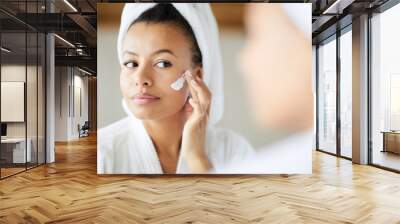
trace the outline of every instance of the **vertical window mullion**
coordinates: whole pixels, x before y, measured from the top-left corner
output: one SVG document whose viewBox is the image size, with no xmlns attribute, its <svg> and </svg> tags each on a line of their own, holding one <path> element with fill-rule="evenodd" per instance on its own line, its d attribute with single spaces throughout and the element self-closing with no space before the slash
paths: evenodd
<svg viewBox="0 0 400 224">
<path fill-rule="evenodd" d="M 341 78 L 340 49 L 340 39 L 341 33 L 339 29 L 336 33 L 336 152 L 337 156 L 341 157 L 341 113 L 340 102 L 341 98 L 340 96 L 341 90 L 340 88 Z"/>
<path fill-rule="evenodd" d="M 25 90 L 24 97 L 25 95 L 24 106 L 24 110 L 25 130 L 25 170 L 27 170 L 27 151 L 28 147 L 27 136 L 27 127 L 28 123 L 27 114 L 27 91 L 28 87 L 27 83 L 28 79 L 27 80 L 28 66 L 28 49 L 27 51 L 28 45 L 28 27 L 26 22 L 25 24 L 25 85 L 24 92 Z M 27 21 L 27 0 L 25 0 L 25 21 Z"/>
<path fill-rule="evenodd" d="M 316 69 L 315 75 L 316 73 L 316 149 L 319 149 L 319 105 L 319 95 L 320 97 L 319 90 L 319 44 L 317 44 L 316 47 L 316 65 L 315 69 Z"/>
<path fill-rule="evenodd" d="M 36 34 L 36 79 L 36 166 L 40 165 L 39 164 L 39 68 L 39 33 L 37 29 Z M 37 0 L 36 3 L 36 11 L 38 17 L 39 15 L 39 0 Z"/>
</svg>

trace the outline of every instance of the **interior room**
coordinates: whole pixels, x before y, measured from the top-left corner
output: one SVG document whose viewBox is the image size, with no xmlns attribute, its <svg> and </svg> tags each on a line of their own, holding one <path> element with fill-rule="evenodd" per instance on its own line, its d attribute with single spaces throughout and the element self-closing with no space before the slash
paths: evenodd
<svg viewBox="0 0 400 224">
<path fill-rule="evenodd" d="M 248 30 L 251 5 L 288 3 L 307 4 L 311 7 L 312 83 L 313 105 L 312 156 L 312 174 L 164 174 L 98 174 L 98 134 L 100 129 L 126 115 L 121 104 L 121 91 L 103 91 L 111 84 L 120 85 L 118 57 L 116 47 L 121 15 L 125 1 L 108 0 L 1 0 L 0 5 L 0 112 L 1 133 L 0 156 L 0 223 L 263 223 L 400 223 L 400 144 L 400 66 L 398 62 L 400 47 L 400 32 L 397 25 L 400 21 L 400 3 L 396 0 L 325 0 L 245 2 L 210 2 L 210 7 L 217 23 L 224 70 L 231 78 L 224 83 L 225 113 L 219 124 L 241 134 L 257 149 L 266 143 L 271 145 L 289 133 L 275 128 L 257 129 L 259 122 L 252 120 L 251 105 L 247 104 L 243 78 L 239 68 L 242 58 L 237 56 L 251 35 Z M 287 13 L 294 28 L 296 20 Z M 298 166 L 295 161 L 286 166 Z M 152 1 L 134 1 L 138 4 Z"/>
</svg>

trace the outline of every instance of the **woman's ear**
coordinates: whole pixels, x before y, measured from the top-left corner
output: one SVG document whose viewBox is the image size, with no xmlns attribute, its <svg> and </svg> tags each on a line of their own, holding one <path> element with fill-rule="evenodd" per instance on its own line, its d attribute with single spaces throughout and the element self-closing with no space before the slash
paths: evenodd
<svg viewBox="0 0 400 224">
<path fill-rule="evenodd" d="M 202 67 L 198 66 L 194 69 L 194 72 L 193 72 L 195 76 L 200 77 L 202 80 L 203 78 L 203 71 Z"/>
</svg>

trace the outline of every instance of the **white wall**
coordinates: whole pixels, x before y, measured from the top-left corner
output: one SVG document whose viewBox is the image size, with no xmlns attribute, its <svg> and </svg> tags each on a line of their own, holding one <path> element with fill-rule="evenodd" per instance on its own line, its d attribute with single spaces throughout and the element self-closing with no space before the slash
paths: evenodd
<svg viewBox="0 0 400 224">
<path fill-rule="evenodd" d="M 30 66 L 25 67 L 25 65 L 1 65 L 1 81 L 11 81 L 26 82 L 25 78 L 27 72 L 29 83 L 29 87 L 36 86 L 36 82 L 30 75 L 36 75 L 36 67 Z M 30 107 L 27 112 L 27 119 L 29 123 L 28 126 L 28 138 L 30 133 L 33 133 L 33 130 L 36 130 L 36 120 L 37 118 L 36 113 L 33 113 L 34 110 L 36 112 L 37 103 L 36 105 L 36 88 L 27 88 L 27 106 L 31 106 Z M 26 122 L 7 122 L 7 137 L 25 137 L 25 127 Z M 7 108 L 2 108 L 3 111 Z M 34 120 L 34 124 L 32 123 Z M 34 102 L 34 104 L 31 103 Z"/>
<path fill-rule="evenodd" d="M 11 82 L 15 81 L 22 82 L 26 83 L 25 77 L 26 73 L 26 69 L 30 71 L 34 68 L 29 66 L 27 68 L 25 66 L 19 65 L 2 65 L 1 68 L 1 81 L 4 82 L 11 81 Z M 23 122 L 7 122 L 7 135 L 10 137 L 24 137 L 25 135 L 25 123 Z M 7 108 L 1 108 L 1 110 L 7 110 Z M 32 73 L 28 72 L 28 75 Z M 3 99 L 6 96 L 2 96 Z M 21 109 L 24 110 L 24 108 Z"/>
<path fill-rule="evenodd" d="M 77 138 L 79 137 L 78 128 L 78 123 L 81 127 L 83 125 L 85 121 L 88 121 L 88 77 L 86 76 L 82 76 L 83 73 L 78 73 L 77 75 L 77 70 L 75 70 L 74 80 L 73 87 L 74 85 L 74 90 L 72 98 L 74 99 L 74 106 L 72 116 L 71 132 L 72 138 Z"/>
<path fill-rule="evenodd" d="M 3 64 L 1 67 L 1 81 L 24 82 L 26 87 L 26 104 L 22 101 L 22 108 L 18 108 L 18 111 L 24 115 L 26 111 L 26 121 L 24 117 L 23 122 L 6 122 L 7 126 L 7 137 L 14 138 L 14 137 L 19 138 L 27 136 L 30 143 L 32 161 L 36 162 L 36 158 L 39 159 L 38 163 L 43 163 L 44 159 L 45 141 L 44 137 L 45 131 L 44 102 L 45 98 L 44 81 L 44 74 L 41 66 L 34 66 L 28 65 L 28 66 L 17 64 Z M 13 109 L 2 106 L 1 110 L 4 112 L 4 110 L 17 110 Z M 17 111 L 8 111 L 6 112 L 17 113 Z M 2 98 L 7 98 L 7 95 L 2 95 Z M 22 89 L 22 94 L 25 93 Z"/>
<path fill-rule="evenodd" d="M 116 47 L 118 27 L 104 26 L 98 23 L 97 50 L 97 109 L 98 113 L 97 120 L 98 129 L 99 129 L 122 118 L 126 115 L 121 106 L 121 101 L 122 97 L 119 85 L 120 66 L 118 62 L 117 51 Z"/>
<path fill-rule="evenodd" d="M 55 70 L 55 128 L 55 141 L 68 141 L 68 115 L 69 117 L 68 110 L 69 106 L 68 99 L 69 101 L 68 90 L 69 84 L 70 82 L 68 74 L 68 67 L 56 67 Z"/>
<path fill-rule="evenodd" d="M 56 67 L 55 96 L 55 141 L 67 141 L 79 138 L 78 137 L 78 124 L 83 125 L 88 119 L 88 78 L 85 76 L 77 69 L 69 67 Z M 79 112 L 79 105 L 82 105 L 82 113 Z M 82 96 L 79 98 L 79 94 Z"/>
<path fill-rule="evenodd" d="M 2 107 L 1 114 L 1 122 L 24 122 L 24 118 L 25 86 L 25 82 L 7 82 L 1 81 L 1 109 Z"/>
</svg>

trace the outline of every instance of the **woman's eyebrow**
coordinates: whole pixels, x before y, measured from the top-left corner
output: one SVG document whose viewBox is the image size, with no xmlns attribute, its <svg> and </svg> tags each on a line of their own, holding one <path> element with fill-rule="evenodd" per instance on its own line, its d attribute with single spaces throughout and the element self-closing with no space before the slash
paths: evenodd
<svg viewBox="0 0 400 224">
<path fill-rule="evenodd" d="M 177 57 L 171 50 L 167 49 L 161 49 L 159 50 L 158 50 L 152 53 L 151 55 L 154 55 L 164 53 L 168 53 L 176 57 Z M 127 50 L 122 53 L 124 54 L 128 54 L 138 56 L 138 54 L 136 54 L 136 53 L 132 51 Z"/>
<path fill-rule="evenodd" d="M 138 55 L 134 52 L 126 50 L 126 51 L 123 52 L 123 54 L 129 54 L 137 56 Z"/>
<path fill-rule="evenodd" d="M 162 49 L 158 50 L 152 53 L 152 55 L 154 55 L 164 53 L 168 53 L 174 56 L 174 57 L 178 57 L 170 50 L 168 49 Z"/>
</svg>

